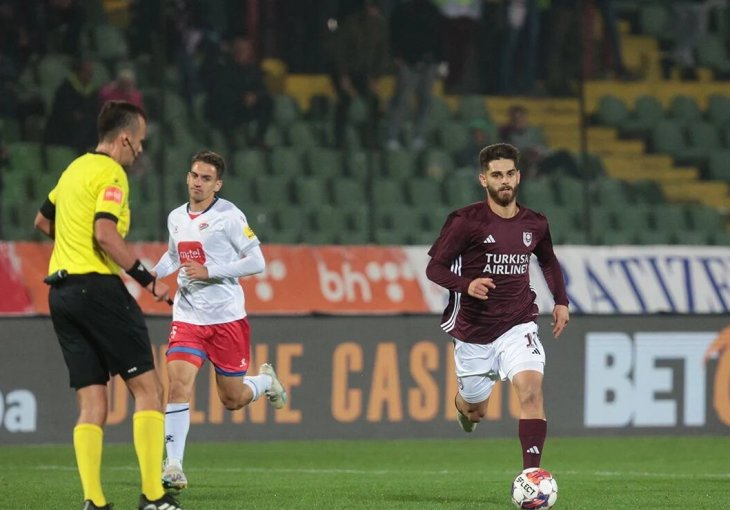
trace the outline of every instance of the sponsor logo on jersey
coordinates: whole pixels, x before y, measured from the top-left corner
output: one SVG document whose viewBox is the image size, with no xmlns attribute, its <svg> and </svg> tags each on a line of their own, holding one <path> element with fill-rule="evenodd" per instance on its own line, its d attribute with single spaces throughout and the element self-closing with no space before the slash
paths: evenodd
<svg viewBox="0 0 730 510">
<path fill-rule="evenodd" d="M 103 200 L 113 202 L 120 204 L 122 203 L 123 192 L 120 188 L 112 186 L 105 188 Z"/>
<path fill-rule="evenodd" d="M 256 237 L 256 236 L 253 230 L 247 225 L 245 225 L 244 228 L 244 233 L 248 239 L 252 239 Z"/>
<path fill-rule="evenodd" d="M 178 243 L 178 252 L 180 263 L 183 263 L 189 261 L 195 261 L 201 264 L 205 264 L 206 260 L 205 254 L 203 248 L 202 243 L 198 241 L 182 241 Z"/>
<path fill-rule="evenodd" d="M 203 221 L 198 227 L 200 231 L 201 231 L 209 227 L 209 224 L 204 222 Z"/>
</svg>

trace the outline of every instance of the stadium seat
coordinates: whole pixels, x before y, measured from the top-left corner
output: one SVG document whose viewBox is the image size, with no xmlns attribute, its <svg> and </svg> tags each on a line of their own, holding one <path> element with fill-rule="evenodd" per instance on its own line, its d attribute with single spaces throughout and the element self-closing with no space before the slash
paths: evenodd
<svg viewBox="0 0 730 510">
<path fill-rule="evenodd" d="M 276 125 L 281 128 L 285 128 L 290 125 L 299 120 L 300 115 L 299 108 L 294 99 L 287 95 L 272 95 L 273 105 L 273 120 Z"/>
<path fill-rule="evenodd" d="M 618 245 L 626 245 L 633 244 L 633 239 L 630 233 L 622 230 L 608 229 L 598 232 L 594 232 L 594 237 L 603 245 L 611 246 Z"/>
<path fill-rule="evenodd" d="M 344 174 L 344 170 L 341 151 L 333 149 L 317 148 L 311 148 L 307 153 L 305 157 L 307 164 L 309 175 L 325 178 L 330 178 L 337 177 Z"/>
<path fill-rule="evenodd" d="M 293 187 L 294 197 L 298 205 L 306 207 L 312 207 L 324 204 L 330 204 L 328 189 L 328 184 L 326 180 L 318 177 L 304 177 L 293 180 Z"/>
<path fill-rule="evenodd" d="M 707 116 L 710 121 L 718 127 L 730 124 L 730 97 L 723 94 L 713 94 L 709 96 L 708 101 Z"/>
<path fill-rule="evenodd" d="M 630 207 L 614 208 L 614 217 L 619 229 L 632 235 L 639 235 L 652 229 L 651 220 L 651 207 L 645 204 L 635 204 Z"/>
<path fill-rule="evenodd" d="M 629 109 L 623 101 L 617 97 L 612 95 L 605 95 L 600 98 L 596 116 L 597 120 L 600 125 L 609 126 L 621 130 L 630 117 Z"/>
<path fill-rule="evenodd" d="M 608 177 L 600 177 L 593 182 L 593 198 L 600 204 L 606 206 L 610 206 L 614 204 L 624 204 L 628 205 L 629 199 L 628 191 L 625 186 L 623 181 Z"/>
<path fill-rule="evenodd" d="M 58 175 L 67 168 L 70 163 L 78 156 L 75 150 L 67 146 L 51 145 L 45 145 L 46 166 L 48 171 L 56 175 Z"/>
<path fill-rule="evenodd" d="M 648 230 L 636 234 L 635 240 L 638 244 L 645 245 L 668 245 L 675 244 L 675 240 L 676 238 L 673 232 L 661 230 L 651 231 L 653 230 Z"/>
<path fill-rule="evenodd" d="M 707 154 L 715 150 L 723 148 L 719 132 L 715 125 L 710 122 L 701 120 L 696 120 L 688 123 L 686 130 L 688 137 L 689 147 L 695 150 L 700 150 Z"/>
<path fill-rule="evenodd" d="M 693 97 L 686 95 L 676 95 L 671 99 L 668 111 L 670 117 L 686 124 L 698 121 L 702 119 L 702 113 L 699 106 Z"/>
<path fill-rule="evenodd" d="M 479 119 L 485 119 L 491 123 L 492 120 L 487 108 L 484 96 L 476 95 L 461 95 L 458 100 L 457 114 L 459 118 L 467 121 L 478 118 Z"/>
<path fill-rule="evenodd" d="M 129 56 L 129 50 L 126 38 L 122 30 L 117 26 L 110 24 L 99 24 L 97 25 L 91 25 L 88 31 L 86 39 L 86 49 L 96 58 L 103 60 L 115 60 L 124 59 Z"/>
<path fill-rule="evenodd" d="M 242 208 L 255 200 L 252 184 L 252 179 L 239 176 L 228 176 L 224 181 L 223 187 L 221 188 L 220 195 L 224 198 L 228 199 L 239 207 Z"/>
<path fill-rule="evenodd" d="M 377 160 L 377 156 L 363 150 L 351 150 L 345 151 L 344 158 L 348 177 L 363 181 L 369 178 L 371 174 L 371 161 Z M 380 175 L 376 172 L 371 175 Z"/>
<path fill-rule="evenodd" d="M 707 172 L 710 179 L 716 179 L 723 180 L 730 183 L 730 149 L 715 149 L 709 153 Z"/>
<path fill-rule="evenodd" d="M 711 235 L 710 240 L 712 244 L 720 246 L 726 246 L 724 247 L 730 246 L 730 231 L 725 230 L 721 231 L 718 231 Z"/>
<path fill-rule="evenodd" d="M 662 189 L 657 182 L 649 180 L 640 180 L 628 184 L 630 201 L 637 204 L 653 204 L 664 203 L 666 200 Z"/>
<path fill-rule="evenodd" d="M 271 170 L 273 175 L 299 178 L 304 175 L 303 153 L 300 149 L 287 147 L 278 146 L 273 148 L 271 155 Z"/>
<path fill-rule="evenodd" d="M 678 164 L 700 164 L 706 160 L 708 156 L 704 151 L 690 147 L 681 123 L 675 120 L 665 119 L 656 123 L 651 132 L 651 143 L 653 152 L 667 154 L 671 155 Z"/>
<path fill-rule="evenodd" d="M 268 174 L 268 165 L 266 159 L 266 154 L 261 149 L 239 149 L 234 152 L 232 160 L 231 174 L 241 179 L 248 180 L 258 176 Z"/>
<path fill-rule="evenodd" d="M 442 191 L 440 183 L 432 179 L 426 178 L 414 179 L 405 183 L 408 196 L 409 203 L 416 207 L 436 207 L 443 204 Z"/>
<path fill-rule="evenodd" d="M 666 4 L 658 2 L 639 2 L 639 30 L 641 34 L 665 40 L 671 36 L 670 23 L 670 13 Z"/>
<path fill-rule="evenodd" d="M 470 134 L 466 123 L 458 121 L 451 121 L 443 124 L 438 130 L 438 138 L 441 146 L 452 154 L 455 154 L 465 149 L 469 141 Z"/>
<path fill-rule="evenodd" d="M 365 185 L 362 181 L 355 179 L 343 177 L 331 179 L 331 187 L 333 202 L 335 205 L 344 206 L 350 204 L 367 204 L 367 189 Z"/>
<path fill-rule="evenodd" d="M 663 107 L 660 101 L 654 96 L 641 95 L 636 98 L 630 119 L 624 124 L 623 132 L 630 136 L 643 136 L 649 134 L 656 123 L 665 118 Z"/>
<path fill-rule="evenodd" d="M 455 167 L 454 161 L 450 153 L 443 149 L 439 148 L 432 148 L 425 151 L 422 157 L 422 174 L 428 178 L 440 180 L 452 175 Z"/>
<path fill-rule="evenodd" d="M 290 123 L 288 130 L 288 140 L 291 145 L 297 148 L 304 150 L 310 149 L 320 145 L 310 123 L 302 120 Z"/>
<path fill-rule="evenodd" d="M 484 189 L 480 187 L 478 183 L 472 175 L 464 174 L 456 174 L 444 180 L 443 185 L 445 204 L 455 209 L 460 208 L 478 201 L 484 200 Z"/>
<path fill-rule="evenodd" d="M 254 178 L 255 197 L 258 204 L 272 204 L 284 201 L 285 202 L 291 200 L 290 187 L 290 182 L 289 178 L 281 175 L 271 176 L 266 176 L 262 175 Z"/>
<path fill-rule="evenodd" d="M 709 33 L 701 37 L 696 45 L 695 51 L 698 65 L 712 69 L 716 79 L 726 79 L 730 77 L 730 60 L 723 36 L 719 34 Z"/>
<path fill-rule="evenodd" d="M 310 214 L 314 230 L 321 232 L 326 232 L 331 242 L 335 242 L 340 232 L 346 230 L 347 226 L 347 216 L 343 214 L 341 208 L 327 205 L 323 205 L 312 209 Z"/>
<path fill-rule="evenodd" d="M 416 175 L 416 161 L 415 154 L 407 149 L 401 150 L 387 151 L 384 156 L 383 176 L 389 179 L 402 180 L 409 179 Z"/>
<path fill-rule="evenodd" d="M 725 221 L 722 215 L 715 209 L 711 207 L 699 204 L 694 204 L 687 208 L 690 223 L 692 230 L 704 232 L 708 234 L 725 230 Z"/>
<path fill-rule="evenodd" d="M 653 223 L 655 229 L 674 233 L 679 235 L 683 232 L 691 229 L 691 226 L 689 225 L 687 212 L 684 206 L 679 204 L 659 204 L 654 206 L 652 211 Z"/>
<path fill-rule="evenodd" d="M 434 241 L 437 234 L 439 233 L 452 209 L 446 206 L 433 206 L 425 204 L 421 206 L 413 206 L 421 214 L 421 223 L 423 224 L 424 230 L 432 234 Z"/>
<path fill-rule="evenodd" d="M 378 179 L 374 181 L 373 180 L 372 197 L 375 203 L 382 204 L 401 204 L 405 202 L 402 182 L 390 179 Z"/>
<path fill-rule="evenodd" d="M 8 154 L 10 168 L 22 171 L 27 172 L 31 175 L 42 173 L 45 169 L 40 143 L 34 142 L 17 142 L 13 143 L 8 143 L 6 147 Z"/>
</svg>

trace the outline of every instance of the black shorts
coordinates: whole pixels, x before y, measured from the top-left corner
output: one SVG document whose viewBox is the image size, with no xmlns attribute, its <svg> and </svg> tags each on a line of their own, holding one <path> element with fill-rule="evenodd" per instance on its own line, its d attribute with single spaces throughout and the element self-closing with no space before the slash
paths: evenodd
<svg viewBox="0 0 730 510">
<path fill-rule="evenodd" d="M 49 304 L 52 321 L 70 375 L 70 386 L 77 389 L 96 384 L 107 384 L 110 375 L 118 374 L 126 380 L 155 368 L 148 331 L 141 310 L 118 276 L 95 274 L 69 275 L 67 279 L 51 287 L 49 295 Z"/>
</svg>

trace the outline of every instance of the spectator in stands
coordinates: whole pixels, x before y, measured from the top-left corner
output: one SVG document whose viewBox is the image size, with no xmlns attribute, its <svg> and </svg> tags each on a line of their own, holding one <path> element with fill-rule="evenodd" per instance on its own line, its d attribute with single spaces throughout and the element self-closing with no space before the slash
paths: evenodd
<svg viewBox="0 0 730 510">
<path fill-rule="evenodd" d="M 456 94 L 467 94 L 476 92 L 477 84 L 476 55 L 478 28 L 481 17 L 484 0 L 434 0 L 443 16 L 442 29 L 446 60 L 448 64 L 449 72 L 444 84 L 447 93 Z"/>
<path fill-rule="evenodd" d="M 581 45 L 580 0 L 551 0 L 550 9 L 546 18 L 545 32 L 546 36 L 545 48 L 545 77 L 547 93 L 553 96 L 564 96 L 571 95 L 577 92 L 577 83 L 579 76 L 580 49 Z"/>
<path fill-rule="evenodd" d="M 212 125 L 222 131 L 228 138 L 229 145 L 233 147 L 240 145 L 237 140 L 237 131 L 242 131 L 246 143 L 265 147 L 264 137 L 272 119 L 273 109 L 273 102 L 265 86 L 263 72 L 255 56 L 251 41 L 238 35 L 231 41 L 229 54 L 222 54 L 213 64 L 207 73 L 207 92 L 205 110 L 205 115 Z M 250 126 L 255 122 L 255 135 L 250 135 Z"/>
<path fill-rule="evenodd" d="M 726 5 L 726 0 L 676 0 L 671 2 L 671 31 L 673 35 L 674 44 L 672 48 L 670 62 L 678 68 L 683 79 L 693 79 L 697 77 L 696 70 L 695 47 L 702 37 L 707 34 L 708 30 L 710 12 L 713 8 Z M 669 66 L 665 66 L 665 76 L 668 72 Z"/>
<path fill-rule="evenodd" d="M 78 0 L 47 0 L 45 14 L 45 31 L 48 51 L 65 53 L 71 55 L 78 55 L 80 51 L 81 33 L 85 20 L 84 9 Z"/>
<path fill-rule="evenodd" d="M 458 169 L 467 169 L 471 172 L 479 172 L 481 168 L 479 160 L 479 154 L 483 148 L 495 142 L 490 135 L 490 124 L 486 119 L 480 118 L 476 118 L 469 123 L 470 137 L 468 145 L 455 155 L 455 162 Z"/>
<path fill-rule="evenodd" d="M 505 2 L 503 26 L 504 30 L 500 52 L 499 93 L 505 95 L 529 95 L 533 93 L 537 74 L 537 48 L 539 36 L 539 10 L 536 0 L 510 0 Z"/>
<path fill-rule="evenodd" d="M 436 6 L 429 0 L 411 0 L 398 5 L 391 14 L 390 27 L 391 50 L 397 75 L 397 81 L 395 93 L 391 100 L 386 148 L 390 150 L 397 150 L 401 148 L 399 137 L 402 126 L 408 113 L 411 96 L 415 90 L 418 100 L 418 110 L 414 124 L 415 136 L 413 140 L 413 149 L 422 150 L 426 144 L 423 131 L 430 110 L 433 86 L 439 71 L 439 67 L 444 55 L 439 33 L 441 28 L 442 18 Z"/>
<path fill-rule="evenodd" d="M 362 129 L 362 138 L 367 147 L 374 148 L 377 144 L 377 122 L 379 115 L 379 104 L 376 86 L 377 80 L 385 70 L 387 63 L 387 23 L 376 0 L 363 0 L 361 7 L 345 17 L 340 27 L 336 28 L 330 39 L 331 76 L 333 87 L 337 96 L 337 103 L 335 113 L 335 144 L 340 148 L 344 144 L 349 108 L 356 97 L 362 97 L 367 104 L 368 114 Z"/>
<path fill-rule="evenodd" d="M 95 121 L 98 111 L 98 91 L 92 82 L 93 63 L 87 59 L 79 58 L 73 64 L 69 75 L 56 90 L 44 135 L 44 143 L 65 145 L 73 148 L 80 153 L 84 152 L 95 145 L 97 137 L 95 126 Z"/>
<path fill-rule="evenodd" d="M 553 173 L 560 171 L 575 177 L 580 177 L 580 173 L 575 161 L 567 151 L 562 150 L 554 151 L 549 148 L 544 133 L 540 127 L 530 123 L 527 109 L 521 105 L 512 105 L 509 110 L 509 119 L 507 123 L 500 127 L 499 136 L 501 141 L 516 146 L 521 154 L 521 173 L 527 177 L 534 178 L 538 176 Z"/>
<path fill-rule="evenodd" d="M 122 68 L 118 71 L 116 79 L 101 88 L 99 95 L 99 106 L 103 105 L 106 101 L 113 100 L 122 100 L 130 103 L 144 110 L 143 94 L 136 86 L 136 76 L 134 71 L 130 68 Z"/>
</svg>

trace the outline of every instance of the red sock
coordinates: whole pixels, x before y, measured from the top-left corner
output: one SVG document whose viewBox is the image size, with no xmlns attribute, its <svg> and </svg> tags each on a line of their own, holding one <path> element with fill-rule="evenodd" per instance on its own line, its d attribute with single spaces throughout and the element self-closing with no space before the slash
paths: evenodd
<svg viewBox="0 0 730 510">
<path fill-rule="evenodd" d="M 519 422 L 519 438 L 522 446 L 523 464 L 523 468 L 535 467 L 539 467 L 547 430 L 547 424 L 545 420 L 539 419 L 521 419 Z"/>
</svg>

